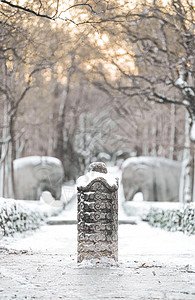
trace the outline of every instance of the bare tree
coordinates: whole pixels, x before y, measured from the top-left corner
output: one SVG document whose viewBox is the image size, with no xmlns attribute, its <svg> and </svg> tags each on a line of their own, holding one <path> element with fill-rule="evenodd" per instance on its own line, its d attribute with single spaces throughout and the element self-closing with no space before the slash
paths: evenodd
<svg viewBox="0 0 195 300">
<path fill-rule="evenodd" d="M 28 52 L 32 45 L 31 41 L 27 38 L 27 30 L 21 29 L 20 24 L 18 26 L 18 21 L 20 21 L 20 14 L 11 15 L 9 10 L 1 11 L 2 22 L 0 24 L 1 30 L 0 37 L 1 35 L 0 50 L 1 71 L 0 80 L 1 84 L 0 91 L 1 100 L 3 104 L 3 117 L 2 121 L 3 127 L 2 131 L 1 148 L 0 183 L 1 189 L 0 191 L 2 196 L 9 197 L 14 197 L 14 178 L 13 161 L 16 157 L 16 145 L 21 133 L 16 131 L 15 124 L 17 117 L 18 110 L 22 102 L 31 88 L 33 87 L 32 80 L 36 73 L 48 67 L 48 65 L 44 62 L 36 60 L 35 64 L 27 64 L 28 56 Z M 26 47 L 23 47 L 25 43 Z"/>
<path fill-rule="evenodd" d="M 110 93 L 114 94 L 119 93 L 127 98 L 132 102 L 146 101 L 169 105 L 173 108 L 171 105 L 179 105 L 185 107 L 189 114 L 189 128 L 191 141 L 195 142 L 195 43 L 194 34 L 195 26 L 194 1 L 187 1 L 174 0 L 165 5 L 161 2 L 153 1 L 151 4 L 146 1 L 139 2 L 139 5 L 133 9 L 129 9 L 128 13 L 124 15 L 121 23 L 114 27 L 104 24 L 110 37 L 110 40 L 123 50 L 117 55 L 113 52 L 107 55 L 107 61 L 115 67 L 114 71 L 118 74 L 117 80 L 111 80 L 103 67 L 98 70 L 96 65 L 96 71 L 102 79 L 102 84 Z M 191 175 L 189 180 L 193 180 Z"/>
</svg>

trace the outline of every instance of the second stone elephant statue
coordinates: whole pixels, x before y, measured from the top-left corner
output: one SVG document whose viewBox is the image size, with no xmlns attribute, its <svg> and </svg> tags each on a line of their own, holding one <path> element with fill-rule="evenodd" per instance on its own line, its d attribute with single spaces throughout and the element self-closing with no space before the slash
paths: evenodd
<svg viewBox="0 0 195 300">
<path fill-rule="evenodd" d="M 181 169 L 181 163 L 179 162 L 168 159 L 156 157 L 133 157 L 128 159 L 123 163 L 122 168 L 122 180 L 124 192 L 125 197 L 126 201 L 132 201 L 136 193 L 142 192 L 144 201 L 179 201 L 179 188 Z"/>
<path fill-rule="evenodd" d="M 16 199 L 27 200 L 39 200 L 41 195 L 43 191 L 49 191 L 55 199 L 60 199 L 62 183 L 64 178 L 64 173 L 62 164 L 60 160 L 56 158 L 47 156 L 31 156 L 27 157 L 21 158 L 14 160 L 14 169 L 15 187 Z"/>
</svg>

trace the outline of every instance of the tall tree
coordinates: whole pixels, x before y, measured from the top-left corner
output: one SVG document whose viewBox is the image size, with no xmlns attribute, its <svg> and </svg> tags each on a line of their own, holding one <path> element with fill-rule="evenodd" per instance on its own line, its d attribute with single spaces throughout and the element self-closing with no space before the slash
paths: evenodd
<svg viewBox="0 0 195 300">
<path fill-rule="evenodd" d="M 185 107 L 189 114 L 189 132 L 191 141 L 195 142 L 195 41 L 194 37 L 195 27 L 195 16 L 194 1 L 171 0 L 164 4 L 160 1 L 143 1 L 133 8 L 128 7 L 125 14 L 123 9 L 123 15 L 120 23 L 113 27 L 106 24 L 103 30 L 107 29 L 110 39 L 115 42 L 119 49 L 118 54 L 113 51 L 107 54 L 107 59 L 113 66 L 113 71 L 118 72 L 117 80 L 111 80 L 102 69 L 97 70 L 102 79 L 102 85 L 112 93 L 119 93 L 127 98 L 131 101 L 147 101 L 170 105 L 179 105 Z"/>
</svg>

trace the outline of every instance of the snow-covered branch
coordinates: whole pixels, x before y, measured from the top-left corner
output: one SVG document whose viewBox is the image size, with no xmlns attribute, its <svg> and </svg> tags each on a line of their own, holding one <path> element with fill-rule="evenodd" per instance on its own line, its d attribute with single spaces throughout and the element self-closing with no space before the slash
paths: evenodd
<svg viewBox="0 0 195 300">
<path fill-rule="evenodd" d="M 155 92 L 154 91 L 153 96 L 157 98 L 155 98 L 151 97 L 153 98 L 150 98 L 150 100 L 157 102 L 161 104 L 165 103 L 174 104 L 180 105 L 187 106 L 187 102 L 185 101 L 181 101 L 170 98 L 167 97 L 159 93 Z"/>
<path fill-rule="evenodd" d="M 184 80 L 183 79 L 181 75 L 175 82 L 175 86 L 176 86 L 182 90 L 183 94 L 189 98 L 194 98 L 195 96 L 195 92 L 193 87 L 187 84 L 188 83 Z"/>
</svg>

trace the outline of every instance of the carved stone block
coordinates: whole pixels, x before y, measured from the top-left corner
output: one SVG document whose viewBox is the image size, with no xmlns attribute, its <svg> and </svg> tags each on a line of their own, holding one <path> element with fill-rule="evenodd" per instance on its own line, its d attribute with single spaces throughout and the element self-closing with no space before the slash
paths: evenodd
<svg viewBox="0 0 195 300">
<path fill-rule="evenodd" d="M 78 264 L 84 260 L 99 259 L 102 257 L 111 258 L 117 261 L 118 259 L 118 180 L 115 178 L 115 184 L 110 184 L 106 177 L 108 176 L 106 166 L 102 163 L 94 163 L 89 166 L 89 173 L 84 176 L 88 176 L 88 183 L 77 187 L 78 195 L 78 260 L 77 258 Z M 95 178 L 91 180 L 91 182 L 89 178 Z M 92 172 L 94 176 L 91 176 Z"/>
</svg>

